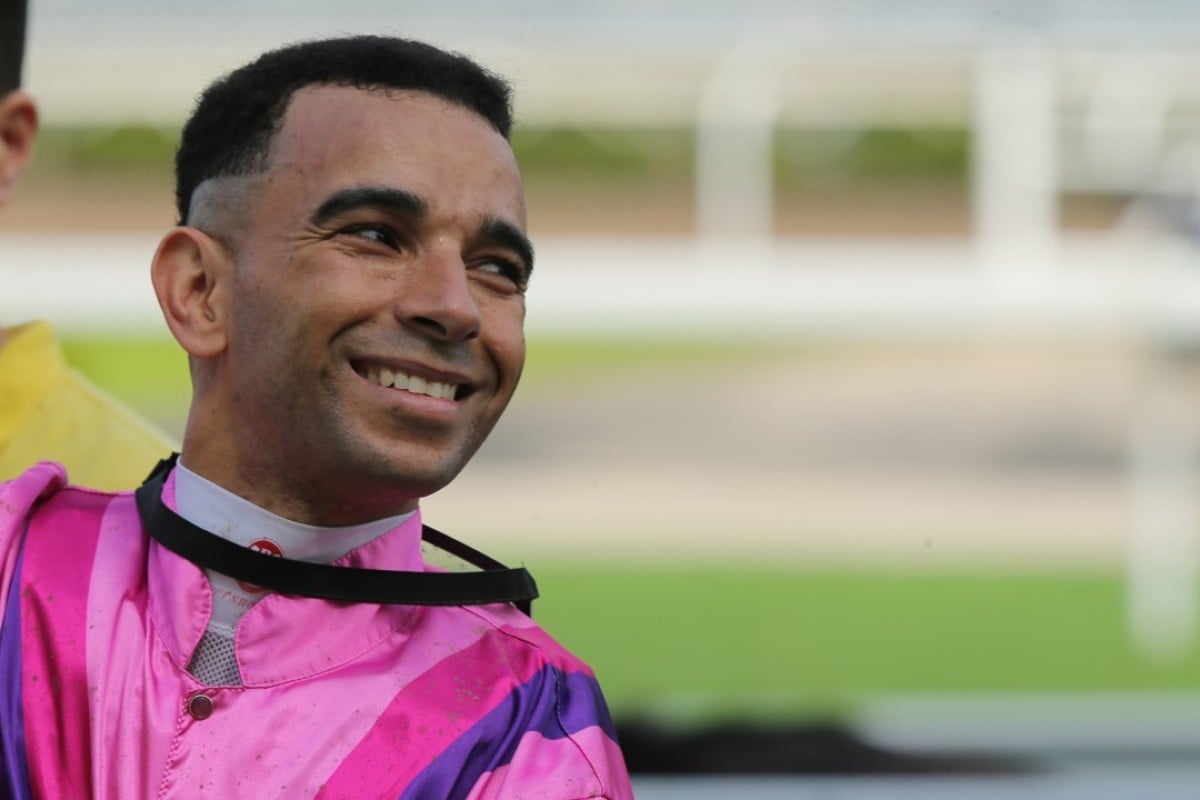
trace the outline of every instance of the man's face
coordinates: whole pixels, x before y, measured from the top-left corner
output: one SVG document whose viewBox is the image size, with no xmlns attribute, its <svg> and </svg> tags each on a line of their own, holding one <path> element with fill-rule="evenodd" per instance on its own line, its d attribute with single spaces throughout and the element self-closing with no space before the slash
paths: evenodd
<svg viewBox="0 0 1200 800">
<path fill-rule="evenodd" d="M 230 432 L 257 447 L 259 466 L 295 490 L 346 496 L 382 495 L 408 506 L 451 481 L 487 436 L 515 391 L 524 361 L 524 291 L 531 267 L 522 185 L 508 142 L 476 114 L 426 94 L 321 86 L 296 92 L 273 144 L 268 172 L 251 193 L 250 211 L 234 240 L 232 315 L 225 367 L 221 372 L 234 424 Z"/>
</svg>

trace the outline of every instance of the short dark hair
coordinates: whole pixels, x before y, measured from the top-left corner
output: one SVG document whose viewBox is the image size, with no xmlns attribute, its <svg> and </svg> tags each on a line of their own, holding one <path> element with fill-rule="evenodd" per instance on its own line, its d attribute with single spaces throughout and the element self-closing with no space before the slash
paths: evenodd
<svg viewBox="0 0 1200 800">
<path fill-rule="evenodd" d="M 187 222 L 192 194 L 201 183 L 210 178 L 256 174 L 266 168 L 271 144 L 295 91 L 312 85 L 333 85 L 369 89 L 417 90 L 431 94 L 477 113 L 507 139 L 512 126 L 511 89 L 505 81 L 468 58 L 421 42 L 397 38 L 366 35 L 296 43 L 271 51 L 216 81 L 202 94 L 184 128 L 176 159 L 176 204 L 181 224 Z"/>
<path fill-rule="evenodd" d="M 27 20 L 27 4 L 25 0 L 5 0 L 0 8 L 0 97 L 20 87 Z"/>
</svg>

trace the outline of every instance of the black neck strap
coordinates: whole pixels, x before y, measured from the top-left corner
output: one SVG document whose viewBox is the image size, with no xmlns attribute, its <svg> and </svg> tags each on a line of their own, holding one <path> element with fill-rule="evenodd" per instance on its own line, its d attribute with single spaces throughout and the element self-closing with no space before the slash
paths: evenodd
<svg viewBox="0 0 1200 800">
<path fill-rule="evenodd" d="M 428 526 L 423 526 L 422 540 L 480 568 L 470 572 L 431 572 L 393 571 L 314 564 L 270 555 L 236 545 L 185 520 L 161 502 L 162 485 L 176 458 L 161 461 L 135 495 L 139 515 L 150 536 L 169 550 L 199 566 L 283 594 L 342 601 L 387 604 L 440 606 L 480 605 L 509 602 L 528 615 L 538 592 L 532 575 L 523 568 L 509 568 L 482 553 Z"/>
</svg>

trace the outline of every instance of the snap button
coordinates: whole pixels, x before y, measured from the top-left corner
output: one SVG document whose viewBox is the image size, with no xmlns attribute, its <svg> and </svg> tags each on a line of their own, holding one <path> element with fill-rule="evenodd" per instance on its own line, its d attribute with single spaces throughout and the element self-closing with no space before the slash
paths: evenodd
<svg viewBox="0 0 1200 800">
<path fill-rule="evenodd" d="M 188 701 L 187 706 L 188 712 L 192 718 L 198 721 L 204 720 L 210 717 L 214 710 L 214 703 L 211 697 L 202 693 L 198 693 L 191 696 Z"/>
</svg>

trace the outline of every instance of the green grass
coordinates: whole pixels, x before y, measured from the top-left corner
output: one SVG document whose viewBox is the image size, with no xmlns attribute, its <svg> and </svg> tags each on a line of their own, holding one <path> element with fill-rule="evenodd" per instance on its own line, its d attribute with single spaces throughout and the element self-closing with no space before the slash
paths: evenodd
<svg viewBox="0 0 1200 800">
<path fill-rule="evenodd" d="M 779 569 L 663 568 L 531 564 L 543 593 L 534 611 L 541 624 L 595 667 L 616 713 L 630 713 L 673 696 L 702 698 L 726 712 L 753 709 L 765 700 L 779 712 L 845 709 L 870 693 L 917 691 L 1080 691 L 1194 689 L 1200 685 L 1200 655 L 1194 652 L 1171 664 L 1156 663 L 1137 654 L 1125 629 L 1122 582 L 1114 575 L 1078 573 L 959 571 L 924 572 L 878 569 Z"/>
<path fill-rule="evenodd" d="M 782 349 L 783 345 L 767 345 L 750 342 L 714 343 L 694 336 L 689 339 L 647 341 L 642 339 L 598 338 L 534 339 L 528 343 L 526 366 L 519 392 L 544 391 L 578 392 L 580 384 L 591 381 L 602 382 L 619 375 L 629 378 L 646 373 L 715 371 L 724 366 L 743 365 L 754 359 L 766 358 Z M 800 351 L 799 345 L 788 345 L 788 352 L 794 354 Z"/>
<path fill-rule="evenodd" d="M 861 130 L 783 130 L 778 134 L 776 146 L 776 175 L 783 184 L 838 182 L 902 181 L 906 186 L 913 182 L 956 181 L 965 179 L 968 170 L 970 139 L 969 132 L 961 129 L 888 129 Z"/>
<path fill-rule="evenodd" d="M 775 160 L 777 176 L 785 183 L 835 175 L 857 179 L 958 179 L 966 174 L 970 142 L 969 132 L 963 129 L 884 128 L 856 129 L 798 129 L 783 127 L 776 132 Z M 695 133 L 687 128 L 600 128 L 518 126 L 511 141 L 527 179 L 557 181 L 584 179 L 590 181 L 611 182 L 645 175 L 672 175 L 690 181 L 695 149 Z M 39 160 L 45 169 L 134 174 L 169 174 L 179 137 L 178 128 L 129 123 L 109 126 L 47 126 L 39 137 Z"/>
<path fill-rule="evenodd" d="M 62 342 L 68 363 L 94 382 L 167 430 L 177 434 L 181 432 L 191 394 L 191 387 L 185 354 L 165 332 L 162 336 L 92 336 L 81 338 L 67 338 Z"/>
<path fill-rule="evenodd" d="M 160 336 L 132 337 L 113 336 L 107 337 L 94 335 L 84 338 L 66 338 L 63 342 L 67 360 L 75 367 L 118 394 L 134 396 L 143 395 L 183 397 L 186 403 L 188 383 L 186 357 L 177 343 L 164 334 Z"/>
</svg>

